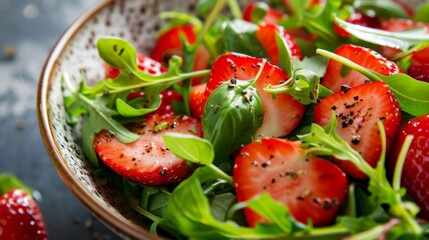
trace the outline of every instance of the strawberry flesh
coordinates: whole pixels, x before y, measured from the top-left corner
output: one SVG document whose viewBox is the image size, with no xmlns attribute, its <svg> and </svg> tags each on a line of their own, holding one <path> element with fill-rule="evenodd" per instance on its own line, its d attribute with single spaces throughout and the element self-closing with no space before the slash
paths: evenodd
<svg viewBox="0 0 429 240">
<path fill-rule="evenodd" d="M 331 121 L 332 111 L 334 111 L 338 122 L 336 129 L 337 133 L 354 149 L 359 152 L 362 156 L 371 166 L 375 167 L 379 159 L 381 152 L 381 147 L 380 136 L 376 122 L 381 119 L 385 129 L 387 144 L 387 152 L 390 148 L 398 127 L 401 121 L 401 111 L 398 103 L 387 84 L 383 82 L 373 82 L 348 89 L 348 90 L 335 93 L 321 100 L 321 102 L 315 106 L 314 111 L 315 122 L 321 126 L 325 126 Z M 336 160 L 341 169 L 351 176 L 357 179 L 367 179 L 366 175 L 355 167 L 352 163 L 344 161 Z"/>
<path fill-rule="evenodd" d="M 233 171 L 234 181 L 236 188 L 237 198 L 239 202 L 248 200 L 257 195 L 264 193 L 269 193 L 272 198 L 286 205 L 294 218 L 300 222 L 305 223 L 310 219 L 315 226 L 325 226 L 333 223 L 338 212 L 344 200 L 348 187 L 346 175 L 336 166 L 326 160 L 314 157 L 308 158 L 298 142 L 294 142 L 281 139 L 271 138 L 264 138 L 259 142 L 254 142 L 244 146 L 235 161 Z M 267 222 L 264 218 L 251 210 L 246 208 L 244 211 L 248 224 L 253 227 L 258 223 Z"/>
<path fill-rule="evenodd" d="M 132 132 L 141 135 L 137 141 L 130 143 L 122 143 L 113 135 L 105 130 L 97 134 L 94 143 L 95 150 L 102 161 L 114 171 L 123 177 L 134 181 L 138 183 L 149 185 L 160 185 L 175 184 L 186 178 L 192 171 L 192 167 L 188 166 L 185 160 L 176 157 L 165 145 L 162 139 L 163 135 L 170 132 L 178 133 L 191 134 L 202 136 L 201 124 L 198 120 L 184 116 L 162 116 L 155 114 L 149 116 L 146 121 L 134 124 L 129 127 Z"/>
</svg>

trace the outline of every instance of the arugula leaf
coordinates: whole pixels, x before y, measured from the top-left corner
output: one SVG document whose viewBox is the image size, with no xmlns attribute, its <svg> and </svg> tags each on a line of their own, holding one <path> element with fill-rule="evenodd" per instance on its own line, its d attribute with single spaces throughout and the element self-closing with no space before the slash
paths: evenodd
<svg viewBox="0 0 429 240">
<path fill-rule="evenodd" d="M 340 62 L 344 65 L 353 69 L 366 76 L 370 81 L 383 81 L 387 83 L 391 89 L 398 101 L 402 110 L 414 116 L 418 116 L 429 113 L 429 83 L 417 80 L 406 74 L 400 73 L 393 74 L 389 76 L 385 76 L 363 67 L 343 57 L 319 48 L 316 52 L 321 55 Z"/>
<path fill-rule="evenodd" d="M 278 66 L 287 73 L 288 77 L 292 75 L 293 67 L 293 61 L 291 55 L 290 49 L 287 43 L 284 38 L 280 35 L 279 31 L 275 31 L 276 40 L 276 44 L 278 48 L 279 54 L 279 62 Z"/>
<path fill-rule="evenodd" d="M 333 17 L 335 22 L 339 27 L 348 32 L 357 38 L 372 43 L 384 46 L 386 46 L 403 50 L 406 50 L 422 41 L 429 40 L 429 36 L 426 32 L 424 28 L 418 28 L 412 31 L 402 32 L 393 32 L 387 31 L 366 27 L 356 24 L 349 23 L 334 15 Z"/>
<path fill-rule="evenodd" d="M 200 138 L 194 135 L 188 134 L 168 133 L 163 136 L 163 140 L 166 145 L 173 153 L 175 155 L 180 158 L 191 161 L 198 164 L 209 165 L 213 162 L 214 156 L 214 151 L 213 146 L 208 140 Z"/>
<path fill-rule="evenodd" d="M 236 80 L 236 85 L 229 82 L 225 82 L 213 91 L 207 102 L 202 118 L 202 122 L 204 137 L 212 143 L 215 151 L 215 164 L 225 162 L 232 151 L 239 148 L 242 144 L 246 144 L 252 141 L 256 131 L 262 124 L 264 113 L 261 97 L 255 88 L 250 86 L 253 81 L 248 81 Z"/>
<path fill-rule="evenodd" d="M 269 85 L 263 89 L 265 91 L 274 94 L 288 94 L 294 97 L 298 101 L 303 104 L 307 105 L 312 103 L 316 103 L 318 98 L 319 92 L 319 84 L 320 80 L 318 76 L 313 72 L 309 70 L 300 68 L 296 69 L 292 72 L 292 77 L 283 83 L 278 85 L 273 86 Z"/>
<path fill-rule="evenodd" d="M 87 109 L 89 116 L 83 124 L 82 129 L 82 139 L 83 149 L 85 153 L 88 157 L 90 161 L 94 166 L 98 166 L 98 161 L 97 157 L 93 148 L 93 141 L 95 137 L 95 134 L 104 129 L 108 130 L 111 133 L 122 142 L 127 143 L 136 141 L 140 136 L 131 132 L 118 122 L 111 117 L 116 113 L 111 109 L 105 106 L 108 102 L 112 101 L 113 96 L 102 96 L 95 99 L 90 99 L 79 93 L 77 96 L 77 100 L 83 108 Z"/>
</svg>

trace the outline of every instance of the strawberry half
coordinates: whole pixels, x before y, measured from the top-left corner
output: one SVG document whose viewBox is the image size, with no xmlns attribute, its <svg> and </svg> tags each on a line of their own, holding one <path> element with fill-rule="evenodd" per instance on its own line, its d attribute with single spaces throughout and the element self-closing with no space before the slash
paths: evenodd
<svg viewBox="0 0 429 240">
<path fill-rule="evenodd" d="M 147 120 L 143 122 L 133 124 L 129 129 L 141 137 L 135 142 L 126 144 L 121 142 L 113 135 L 105 130 L 97 134 L 94 141 L 94 148 L 101 160 L 111 169 L 123 177 L 142 184 L 151 185 L 159 185 L 176 184 L 188 176 L 192 172 L 192 168 L 188 166 L 185 160 L 177 158 L 165 145 L 162 139 L 163 135 L 169 132 L 192 134 L 202 136 L 201 124 L 198 120 L 184 116 L 162 116 L 154 114 L 149 116 Z"/>
<path fill-rule="evenodd" d="M 401 120 L 401 111 L 398 103 L 387 84 L 383 82 L 373 82 L 348 89 L 348 90 L 335 93 L 321 100 L 321 102 L 315 106 L 314 111 L 315 122 L 322 126 L 326 126 L 331 120 L 333 110 L 339 123 L 336 128 L 337 133 L 354 149 L 359 152 L 362 156 L 371 166 L 375 167 L 379 159 L 381 152 L 380 136 L 376 122 L 380 119 L 383 123 L 387 138 L 387 151 L 389 151 Z M 343 161 L 337 160 L 337 164 L 349 175 L 357 179 L 365 179 L 368 177 L 351 163 Z"/>
<path fill-rule="evenodd" d="M 249 22 L 253 22 L 252 17 L 253 11 L 257 8 L 261 8 L 266 10 L 266 13 L 262 22 L 269 24 L 275 24 L 281 19 L 287 16 L 286 14 L 279 11 L 275 9 L 270 7 L 267 3 L 263 2 L 252 2 L 247 5 L 246 6 L 243 12 L 243 19 Z"/>
<path fill-rule="evenodd" d="M 429 183 L 429 114 L 421 116 L 412 119 L 402 126 L 399 131 L 396 138 L 395 143 L 389 163 L 390 165 L 390 169 L 394 169 L 398 157 L 402 146 L 407 135 L 412 135 L 413 137 L 410 148 L 408 150 L 403 168 L 401 180 L 402 186 L 406 188 L 407 192 L 420 208 L 421 212 L 420 213 L 421 217 L 429 220 L 429 193 L 428 189 Z"/>
<path fill-rule="evenodd" d="M 257 130 L 256 137 L 261 137 L 284 136 L 291 132 L 299 123 L 305 111 L 305 106 L 297 101 L 291 96 L 287 94 L 278 94 L 274 99 L 271 94 L 264 91 L 263 88 L 270 84 L 275 86 L 288 79 L 287 74 L 278 67 L 267 62 L 259 77 L 256 81 L 256 87 L 262 99 L 264 110 L 264 119 L 261 127 Z M 227 53 L 217 58 L 213 64 L 211 72 L 203 98 L 203 105 L 205 106 L 208 99 L 213 91 L 224 82 L 232 79 L 245 80 L 253 79 L 257 74 L 263 60 L 262 59 L 235 53 Z"/>
<path fill-rule="evenodd" d="M 186 40 L 189 44 L 194 44 L 197 39 L 196 30 L 195 26 L 188 25 L 184 26 L 177 25 L 171 28 L 164 32 L 159 36 L 151 53 L 150 57 L 166 66 L 167 66 L 170 58 L 174 55 L 182 56 L 183 51 L 182 36 L 184 36 Z M 193 70 L 202 70 L 207 68 L 210 57 L 208 50 L 204 46 L 200 46 L 197 50 L 195 58 L 195 62 Z M 195 78 L 192 80 L 194 84 L 198 84 L 202 81 L 203 77 L 199 78 Z"/>
<path fill-rule="evenodd" d="M 362 47 L 349 44 L 343 44 L 335 52 L 336 54 L 346 58 L 360 65 L 361 66 L 386 76 L 400 72 L 399 68 L 395 63 L 388 60 L 372 49 Z M 341 63 L 334 60 L 330 59 L 327 66 L 326 72 L 322 80 L 322 85 L 334 92 L 339 92 L 344 84 L 345 85 L 352 87 L 363 84 L 368 78 L 354 70 L 347 68 Z"/>
<path fill-rule="evenodd" d="M 22 189 L 13 188 L 0 196 L 0 239 L 7 239 L 14 240 L 12 239 L 27 240 L 47 240 L 47 234 L 40 210 L 38 205 L 32 197 L 32 196 Z"/>
<path fill-rule="evenodd" d="M 286 205 L 294 218 L 303 223 L 307 223 L 310 219 L 316 227 L 329 225 L 333 223 L 338 212 L 342 205 L 348 189 L 347 177 L 337 166 L 326 160 L 316 157 L 308 158 L 303 150 L 300 146 L 300 142 L 294 142 L 286 140 L 273 138 L 264 138 L 259 142 L 254 142 L 243 147 L 238 157 L 236 158 L 233 170 L 234 181 L 236 188 L 237 198 L 239 202 L 248 200 L 257 195 L 264 193 L 269 193 L 272 198 Z M 267 222 L 261 216 L 251 210 L 246 208 L 244 211 L 248 224 L 253 227 L 258 223 Z"/>
<path fill-rule="evenodd" d="M 276 33 L 277 31 L 284 40 L 289 48 L 292 58 L 296 57 L 302 60 L 302 55 L 300 50 L 298 46 L 289 33 L 287 32 L 281 27 L 277 25 L 263 23 L 258 25 L 258 29 L 256 33 L 257 38 L 264 48 L 268 55 L 269 60 L 272 64 L 277 65 L 279 64 L 279 52 L 278 47 L 276 43 Z"/>
<path fill-rule="evenodd" d="M 137 67 L 143 72 L 154 75 L 161 75 L 161 74 L 166 72 L 167 68 L 161 65 L 161 63 L 141 53 L 137 53 Z M 105 64 L 105 74 L 107 78 L 109 78 L 114 79 L 118 77 L 120 73 L 119 69 L 114 68 L 107 64 Z"/>
</svg>

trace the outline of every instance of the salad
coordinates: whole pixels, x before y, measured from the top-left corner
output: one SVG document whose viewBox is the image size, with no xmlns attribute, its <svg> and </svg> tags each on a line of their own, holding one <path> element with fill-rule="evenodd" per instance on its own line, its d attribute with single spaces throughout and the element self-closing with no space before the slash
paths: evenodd
<svg viewBox="0 0 429 240">
<path fill-rule="evenodd" d="M 83 78 L 77 89 L 73 89 L 65 72 L 62 79 L 65 87 L 64 100 L 70 125 L 81 122 L 82 147 L 97 177 L 104 178 L 122 191 L 129 205 L 136 211 L 153 222 L 150 231 L 154 234 L 162 233 L 178 239 L 302 239 L 421 239 L 429 237 L 429 193 L 427 189 L 429 152 L 429 4 L 425 4 L 415 11 L 395 1 L 382 0 L 354 1 L 326 0 L 290 0 L 248 3 L 242 10 L 236 0 L 199 0 L 195 13 L 164 12 L 159 15 L 169 22 L 160 31 L 152 52 L 144 54 L 135 49 L 126 39 L 111 37 L 99 38 L 97 45 L 100 57 L 106 64 L 106 77 L 90 87 Z"/>
</svg>

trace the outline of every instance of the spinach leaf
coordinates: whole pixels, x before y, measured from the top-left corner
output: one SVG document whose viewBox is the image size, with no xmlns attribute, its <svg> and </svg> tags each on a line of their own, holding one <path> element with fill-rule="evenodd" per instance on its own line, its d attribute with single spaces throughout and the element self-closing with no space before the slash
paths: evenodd
<svg viewBox="0 0 429 240">
<path fill-rule="evenodd" d="M 213 162 L 214 156 L 214 150 L 212 144 L 208 140 L 200 138 L 194 135 L 186 134 L 172 133 L 168 133 L 163 136 L 163 140 L 167 147 L 178 157 L 198 164 L 209 165 Z"/>
<path fill-rule="evenodd" d="M 393 1 L 387 0 L 356 0 L 353 2 L 353 6 L 360 11 L 363 12 L 370 10 L 375 12 L 376 17 L 398 18 L 407 18 L 408 16 L 404 9 L 397 3 Z"/>
<path fill-rule="evenodd" d="M 237 52 L 255 57 L 266 58 L 267 54 L 256 36 L 256 32 L 258 28 L 257 25 L 243 20 L 236 19 L 229 22 L 224 22 L 222 37 L 222 41 L 225 51 L 232 52 Z"/>
<path fill-rule="evenodd" d="M 422 22 L 429 23 L 429 13 L 428 15 L 429 9 L 429 2 L 420 6 L 415 13 L 412 20 Z"/>
</svg>

